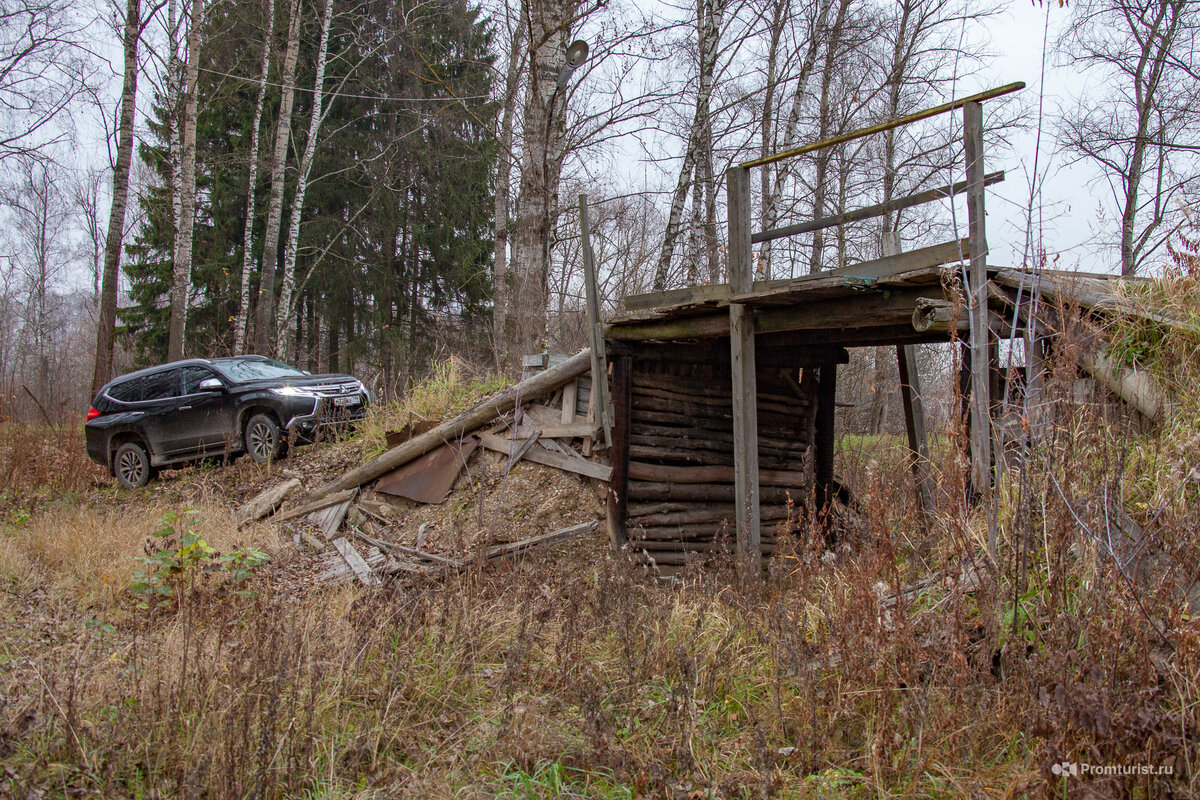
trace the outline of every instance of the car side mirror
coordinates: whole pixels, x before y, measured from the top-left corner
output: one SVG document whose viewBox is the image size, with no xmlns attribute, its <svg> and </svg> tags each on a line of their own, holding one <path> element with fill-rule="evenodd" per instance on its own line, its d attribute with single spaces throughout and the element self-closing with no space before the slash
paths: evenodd
<svg viewBox="0 0 1200 800">
<path fill-rule="evenodd" d="M 311 376 L 313 374 L 308 370 L 301 370 L 302 373 L 307 376 Z"/>
<path fill-rule="evenodd" d="M 223 391 L 225 388 L 224 384 L 217 378 L 209 378 L 200 382 L 198 387 L 200 391 Z"/>
</svg>

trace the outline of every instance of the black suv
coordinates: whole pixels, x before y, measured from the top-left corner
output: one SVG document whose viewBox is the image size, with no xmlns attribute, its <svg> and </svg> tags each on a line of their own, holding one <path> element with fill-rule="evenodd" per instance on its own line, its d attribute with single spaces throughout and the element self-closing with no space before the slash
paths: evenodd
<svg viewBox="0 0 1200 800">
<path fill-rule="evenodd" d="M 87 414 L 85 429 L 89 457 L 109 468 L 122 487 L 143 487 L 159 467 L 174 466 L 200 458 L 246 452 L 259 463 L 280 457 L 290 433 L 309 441 L 321 426 L 362 419 L 370 397 L 360 380 L 340 374 L 314 375 L 260 355 L 224 358 L 184 360 L 134 372 L 115 379 L 100 390 Z"/>
</svg>

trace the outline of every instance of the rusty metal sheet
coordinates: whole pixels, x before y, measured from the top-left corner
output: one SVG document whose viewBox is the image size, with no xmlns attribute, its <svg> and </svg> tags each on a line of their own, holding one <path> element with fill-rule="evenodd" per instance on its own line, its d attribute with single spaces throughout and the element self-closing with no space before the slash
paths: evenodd
<svg viewBox="0 0 1200 800">
<path fill-rule="evenodd" d="M 382 476 L 374 486 L 377 491 L 414 500 L 421 503 L 439 504 L 446 499 L 457 477 L 467 460 L 479 445 L 479 437 L 472 435 L 458 441 L 445 444 Z"/>
</svg>

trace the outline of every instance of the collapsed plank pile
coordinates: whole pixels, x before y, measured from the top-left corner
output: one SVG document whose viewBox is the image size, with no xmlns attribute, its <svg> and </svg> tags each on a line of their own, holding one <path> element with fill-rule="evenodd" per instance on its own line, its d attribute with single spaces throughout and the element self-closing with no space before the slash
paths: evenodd
<svg viewBox="0 0 1200 800">
<path fill-rule="evenodd" d="M 611 467 L 585 456 L 605 450 L 604 412 L 598 407 L 607 395 L 589 381 L 595 358 L 586 350 L 536 374 L 454 418 L 420 434 L 401 439 L 381 455 L 313 491 L 284 510 L 283 505 L 291 496 L 300 494 L 301 482 L 295 477 L 263 491 L 240 508 L 237 516 L 244 522 L 269 517 L 276 523 L 294 523 L 295 540 L 325 554 L 321 579 L 331 581 L 356 579 L 365 585 L 379 584 L 386 575 L 413 573 L 436 576 L 520 555 L 535 547 L 551 545 L 595 532 L 597 522 L 586 522 L 517 541 L 500 543 L 463 557 L 451 558 L 422 549 L 420 537 L 415 548 L 388 540 L 394 523 L 377 512 L 362 490 L 369 485 L 377 492 L 435 504 L 445 498 L 469 455 L 479 446 L 504 455 L 504 476 L 521 459 L 608 484 Z"/>
</svg>

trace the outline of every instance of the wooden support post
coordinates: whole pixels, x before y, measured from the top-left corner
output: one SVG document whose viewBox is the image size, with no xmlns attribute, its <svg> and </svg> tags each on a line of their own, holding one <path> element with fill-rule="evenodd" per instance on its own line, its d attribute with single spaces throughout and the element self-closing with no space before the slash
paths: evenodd
<svg viewBox="0 0 1200 800">
<path fill-rule="evenodd" d="M 590 230 L 587 195 L 582 193 L 579 197 L 581 231 L 586 297 L 592 358 L 592 381 L 591 406 L 596 409 L 604 434 L 606 446 L 612 447 L 613 410 L 608 391 L 608 373 L 603 335 L 603 321 L 600 314 L 597 281 L 593 254 L 590 243 Z"/>
<path fill-rule="evenodd" d="M 755 341 L 755 326 L 752 311 L 742 304 L 731 303 L 729 307 L 730 342 L 731 350 L 735 503 L 739 560 L 750 575 L 757 578 L 761 572 L 760 488 L 759 483 Z M 753 277 L 751 230 L 751 191 L 749 170 L 735 167 L 727 171 L 728 215 L 728 264 L 731 295 L 746 293 L 752 289 Z"/>
<path fill-rule="evenodd" d="M 910 461 L 917 489 L 921 509 L 927 520 L 932 519 L 936 510 L 930 471 L 930 462 L 920 381 L 917 365 L 917 347 L 913 345 L 897 345 L 896 352 L 900 376 L 901 398 L 910 453 Z"/>
<path fill-rule="evenodd" d="M 970 243 L 969 295 L 971 299 L 969 311 L 970 322 L 971 376 L 971 428 L 972 482 L 975 492 L 986 493 L 991 487 L 992 444 L 990 417 L 989 352 L 990 337 L 987 324 L 988 301 L 986 261 L 987 252 L 985 214 L 982 104 L 975 101 L 963 104 L 964 132 L 964 151 L 966 163 L 968 224 Z"/>
<path fill-rule="evenodd" d="M 578 388 L 578 378 L 563 386 L 562 412 L 561 421 L 564 425 L 575 423 Z"/>
<path fill-rule="evenodd" d="M 612 396 L 614 416 L 609 453 L 609 462 L 612 469 L 607 498 L 607 512 L 610 543 L 613 549 L 620 549 L 627 541 L 626 526 L 629 480 L 629 451 L 632 402 L 632 359 L 628 354 L 614 356 Z"/>
<path fill-rule="evenodd" d="M 836 444 L 836 402 L 837 364 L 822 364 L 819 369 L 815 418 L 814 444 L 815 448 L 815 480 L 818 508 L 826 506 L 835 495 L 834 486 L 834 459 Z"/>
</svg>

